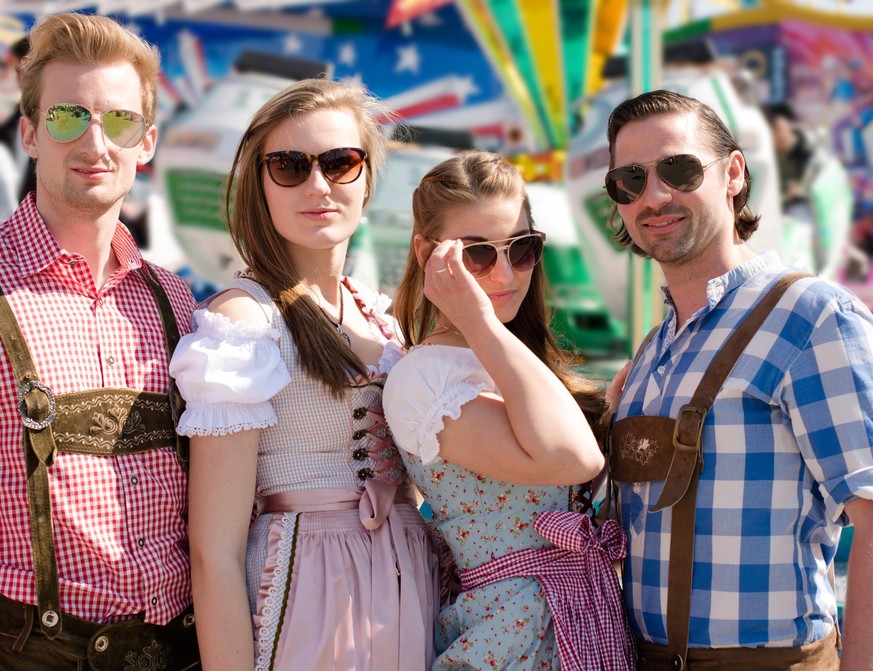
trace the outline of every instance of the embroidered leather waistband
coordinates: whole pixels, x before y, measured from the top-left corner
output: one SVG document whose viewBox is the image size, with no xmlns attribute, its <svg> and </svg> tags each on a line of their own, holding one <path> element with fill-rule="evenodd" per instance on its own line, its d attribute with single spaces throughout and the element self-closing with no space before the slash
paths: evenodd
<svg viewBox="0 0 873 671">
<path fill-rule="evenodd" d="M 167 395 L 126 389 L 99 389 L 61 395 L 54 398 L 56 406 L 56 416 L 51 424 L 55 444 L 58 451 L 103 456 L 140 452 L 160 447 L 175 446 L 175 434 L 173 417 Z"/>
<path fill-rule="evenodd" d="M 673 439 L 676 421 L 670 417 L 650 416 L 630 417 L 617 421 L 611 429 L 609 451 L 609 472 L 612 479 L 621 482 L 644 482 L 664 480 L 667 475 L 674 451 Z"/>
</svg>

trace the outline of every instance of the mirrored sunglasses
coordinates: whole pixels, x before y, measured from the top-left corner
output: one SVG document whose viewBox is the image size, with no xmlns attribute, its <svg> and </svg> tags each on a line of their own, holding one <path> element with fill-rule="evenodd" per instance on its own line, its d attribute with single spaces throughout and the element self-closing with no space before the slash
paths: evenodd
<svg viewBox="0 0 873 671">
<path fill-rule="evenodd" d="M 512 268 L 517 271 L 528 271 L 538 264 L 542 257 L 546 235 L 540 231 L 527 234 L 503 240 L 472 243 L 464 246 L 462 256 L 465 267 L 477 280 L 489 276 L 496 266 L 499 252 L 505 253 Z"/>
<path fill-rule="evenodd" d="M 316 155 L 297 151 L 279 151 L 267 153 L 263 160 L 267 167 L 268 174 L 274 183 L 283 187 L 294 187 L 304 183 L 308 178 L 316 161 L 319 165 L 322 173 L 328 181 L 338 184 L 348 184 L 357 180 L 362 173 L 367 154 L 364 149 L 347 147 L 331 149 Z"/>
<path fill-rule="evenodd" d="M 101 126 L 106 137 L 119 147 L 128 148 L 135 146 L 144 138 L 147 123 L 141 114 L 128 110 L 111 110 L 98 114 L 83 105 L 62 103 L 52 105 L 46 109 L 44 114 L 46 129 L 50 137 L 60 142 L 71 142 L 81 137 L 87 130 L 95 116 L 99 116 Z"/>
<path fill-rule="evenodd" d="M 673 189 L 683 192 L 692 192 L 698 189 L 703 182 L 705 170 L 723 159 L 719 158 L 705 165 L 694 155 L 682 154 L 664 158 L 654 163 L 655 173 L 662 182 Z M 634 202 L 645 190 L 648 172 L 644 164 L 632 164 L 615 168 L 607 172 L 605 180 L 605 188 L 610 198 L 618 204 L 625 205 Z"/>
</svg>

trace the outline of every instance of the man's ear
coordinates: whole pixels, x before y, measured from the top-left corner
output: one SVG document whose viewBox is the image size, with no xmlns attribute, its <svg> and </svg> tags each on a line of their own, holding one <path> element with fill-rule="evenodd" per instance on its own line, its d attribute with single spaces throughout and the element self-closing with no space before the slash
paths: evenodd
<svg viewBox="0 0 873 671">
<path fill-rule="evenodd" d="M 728 181 L 727 186 L 727 193 L 731 198 L 740 193 L 745 184 L 745 168 L 746 164 L 742 152 L 735 150 L 728 156 L 727 177 Z"/>
<path fill-rule="evenodd" d="M 30 119 L 26 116 L 22 115 L 19 120 L 19 131 L 22 147 L 27 155 L 33 159 L 38 159 L 38 149 L 36 137 L 36 129 Z"/>
<path fill-rule="evenodd" d="M 147 164 L 153 157 L 156 149 L 157 138 L 158 132 L 156 126 L 151 125 L 147 130 L 140 146 L 140 151 L 137 160 L 138 165 L 142 166 Z"/>
</svg>

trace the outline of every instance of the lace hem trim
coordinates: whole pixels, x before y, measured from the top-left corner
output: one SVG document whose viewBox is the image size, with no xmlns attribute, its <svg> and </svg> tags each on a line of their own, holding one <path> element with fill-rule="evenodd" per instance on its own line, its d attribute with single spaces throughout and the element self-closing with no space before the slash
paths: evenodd
<svg viewBox="0 0 873 671">
<path fill-rule="evenodd" d="M 195 316 L 200 332 L 208 336 L 219 336 L 223 340 L 235 344 L 244 344 L 260 340 L 267 340 L 278 341 L 280 335 L 279 330 L 268 324 L 254 324 L 246 322 L 234 321 L 223 314 L 212 312 L 205 308 L 197 311 Z"/>
<path fill-rule="evenodd" d="M 261 624 L 258 639 L 258 645 L 255 671 L 270 671 L 276 642 L 279 637 L 280 622 L 290 584 L 291 570 L 296 542 L 296 533 L 297 513 L 285 513 L 282 518 L 282 530 L 277 551 L 277 564 L 264 601 Z"/>
<path fill-rule="evenodd" d="M 456 385 L 446 394 L 438 398 L 423 418 L 418 430 L 418 444 L 422 463 L 426 465 L 434 462 L 438 459 L 440 446 L 436 435 L 444 429 L 444 417 L 455 420 L 460 417 L 462 406 L 477 397 L 488 386 L 483 383 L 460 382 Z"/>
<path fill-rule="evenodd" d="M 177 430 L 178 434 L 190 437 L 195 436 L 223 436 L 238 433 L 242 431 L 254 429 L 266 429 L 275 426 L 276 422 L 270 422 L 262 421 L 235 425 L 228 427 L 215 428 L 185 427 L 180 426 Z"/>
</svg>

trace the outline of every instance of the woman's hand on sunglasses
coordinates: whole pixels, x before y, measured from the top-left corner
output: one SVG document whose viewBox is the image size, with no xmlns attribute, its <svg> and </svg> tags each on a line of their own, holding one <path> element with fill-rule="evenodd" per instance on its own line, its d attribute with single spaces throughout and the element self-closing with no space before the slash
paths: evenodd
<svg viewBox="0 0 873 671">
<path fill-rule="evenodd" d="M 424 268 L 425 273 L 424 294 L 446 318 L 457 328 L 462 331 L 466 328 L 475 328 L 486 318 L 495 314 L 490 300 L 477 281 L 467 269 L 463 260 L 463 243 L 459 240 L 447 240 L 437 244 Z"/>
</svg>

